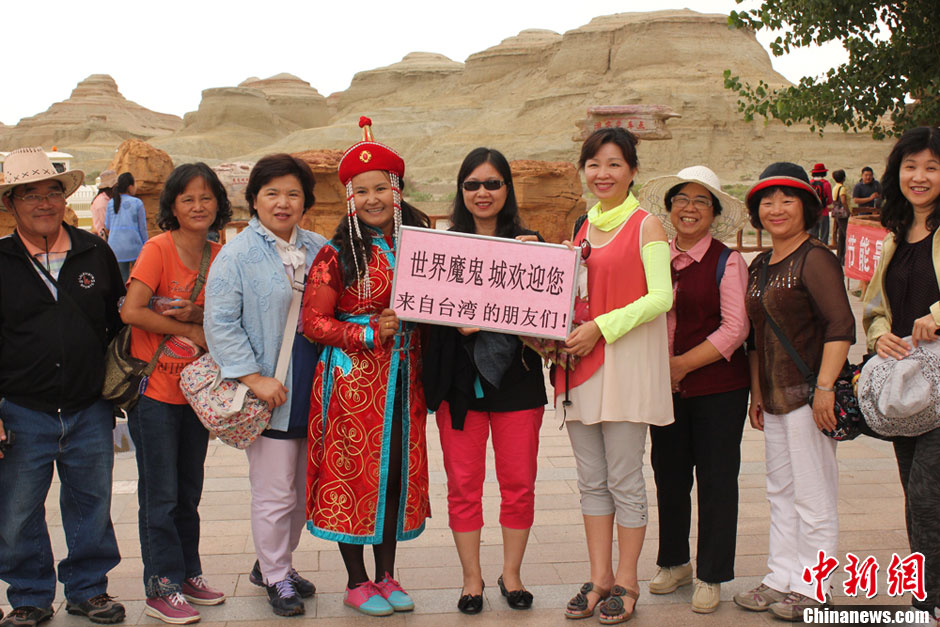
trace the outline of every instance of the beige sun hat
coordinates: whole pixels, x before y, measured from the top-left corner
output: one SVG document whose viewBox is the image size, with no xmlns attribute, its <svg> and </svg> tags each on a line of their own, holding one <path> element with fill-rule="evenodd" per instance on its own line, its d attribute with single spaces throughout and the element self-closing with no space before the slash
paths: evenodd
<svg viewBox="0 0 940 627">
<path fill-rule="evenodd" d="M 671 222 L 665 204 L 665 196 L 673 187 L 686 183 L 697 183 L 703 185 L 719 200 L 722 209 L 720 215 L 716 215 L 710 229 L 712 236 L 720 241 L 727 239 L 744 226 L 747 215 L 743 202 L 722 191 L 718 176 L 706 166 L 698 165 L 683 169 L 676 174 L 654 178 L 645 183 L 640 191 L 638 199 L 642 207 L 659 217 L 669 238 L 675 237 L 676 231 Z"/>
<path fill-rule="evenodd" d="M 0 197 L 4 196 L 17 186 L 48 180 L 58 180 L 63 184 L 65 196 L 68 197 L 80 187 L 84 179 L 84 172 L 80 170 L 71 170 L 61 173 L 57 171 L 46 154 L 42 147 L 29 147 L 17 149 L 9 153 L 3 162 L 3 182 L 0 186 Z"/>
</svg>

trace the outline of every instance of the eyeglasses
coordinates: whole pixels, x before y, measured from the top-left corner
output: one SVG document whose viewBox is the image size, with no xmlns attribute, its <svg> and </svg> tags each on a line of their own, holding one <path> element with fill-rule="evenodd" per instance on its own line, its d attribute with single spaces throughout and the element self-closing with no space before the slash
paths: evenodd
<svg viewBox="0 0 940 627">
<path fill-rule="evenodd" d="M 480 189 L 481 185 L 488 191 L 496 191 L 506 184 L 503 180 L 493 180 L 479 181 L 473 180 L 471 181 L 464 181 L 462 185 L 463 189 L 470 192 L 476 191 Z"/>
<path fill-rule="evenodd" d="M 43 200 L 47 200 L 51 203 L 55 203 L 65 199 L 65 194 L 61 191 L 54 191 L 46 194 L 37 194 L 33 193 L 22 196 L 13 196 L 16 198 L 24 202 L 25 204 L 34 206 L 40 204 Z"/>
<path fill-rule="evenodd" d="M 678 209 L 682 209 L 688 206 L 691 202 L 696 209 L 703 210 L 710 208 L 713 204 L 711 200 L 703 197 L 696 197 L 694 200 L 684 194 L 680 194 L 673 197 L 672 202 L 672 206 Z"/>
</svg>

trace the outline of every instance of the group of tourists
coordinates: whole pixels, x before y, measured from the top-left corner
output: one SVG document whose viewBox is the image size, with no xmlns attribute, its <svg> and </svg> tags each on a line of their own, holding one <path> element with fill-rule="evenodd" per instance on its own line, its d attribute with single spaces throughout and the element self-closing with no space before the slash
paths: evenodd
<svg viewBox="0 0 940 627">
<path fill-rule="evenodd" d="M 509 608 L 526 610 L 535 602 L 521 571 L 534 514 L 539 434 L 547 397 L 538 346 L 515 335 L 476 328 L 427 325 L 399 319 L 390 302 L 401 226 L 430 228 L 430 218 L 403 199 L 405 162 L 395 150 L 373 139 L 370 120 L 363 118 L 364 138 L 344 152 L 338 170 L 348 207 L 330 240 L 300 227 L 305 214 L 316 207 L 314 176 L 304 160 L 285 154 L 266 155 L 252 167 L 245 192 L 251 218 L 246 228 L 222 246 L 209 240 L 233 215 L 226 190 L 210 167 L 200 163 L 177 166 L 162 189 L 156 222 L 163 233 L 147 239 L 145 220 L 134 223 L 133 181 L 106 171 L 108 238 L 134 228 L 143 248 L 125 268 L 119 247 L 62 222 L 67 197 L 82 183 L 81 171 L 56 173 L 39 147 L 16 150 L 7 157 L 0 196 L 17 229 L 0 244 L 0 570 L 13 610 L 1 626 L 35 625 L 52 618 L 56 573 L 43 507 L 55 466 L 61 479 L 60 508 L 69 554 L 57 564 L 69 612 L 104 624 L 124 621 L 125 607 L 107 593 L 107 573 L 121 560 L 110 516 L 113 407 L 100 398 L 107 345 L 127 324 L 132 357 L 154 364 L 127 419 L 138 466 L 139 532 L 147 615 L 174 625 L 197 622 L 200 607 L 221 604 L 226 594 L 210 585 L 201 566 L 199 512 L 209 434 L 180 390 L 181 371 L 208 352 L 224 380 L 242 384 L 270 410 L 266 428 L 247 447 L 252 539 L 257 558 L 248 575 L 280 617 L 299 615 L 316 589 L 292 561 L 304 530 L 337 544 L 347 573 L 344 604 L 369 616 L 414 610 L 415 602 L 395 577 L 397 544 L 421 535 L 430 512 L 426 422 L 429 409 L 436 417 L 447 478 L 448 521 L 464 575 L 456 607 L 467 615 L 484 610 L 480 551 L 487 442 L 491 434 L 498 484 L 504 561 L 497 585 Z M 616 625 L 633 617 L 640 594 L 637 566 L 649 519 L 643 460 L 648 432 L 659 513 L 658 570 L 648 586 L 651 594 L 668 594 L 694 582 L 691 610 L 708 614 L 719 606 L 721 584 L 734 578 L 741 440 L 745 422 L 764 433 L 770 515 L 768 573 L 757 588 L 733 596 L 738 607 L 798 621 L 806 608 L 821 607 L 802 570 L 838 548 L 836 441 L 822 432 L 835 429 L 834 386 L 857 333 L 839 259 L 811 234 L 823 204 L 807 171 L 789 161 L 769 164 L 741 201 L 723 191 L 716 173 L 701 164 L 647 182 L 637 196 L 632 191 L 639 168 L 636 138 L 624 128 L 601 128 L 585 139 L 577 165 L 596 201 L 566 244 L 579 252 L 587 272 L 588 318 L 564 340 L 565 360 L 552 366 L 553 393 L 574 453 L 590 570 L 564 616 Z M 884 358 L 902 360 L 919 343 L 935 342 L 940 308 L 940 129 L 925 127 L 906 132 L 891 152 L 883 178 L 882 222 L 891 233 L 864 301 L 868 349 Z M 458 171 L 450 231 L 529 242 L 544 240 L 522 223 L 509 163 L 497 149 L 477 148 L 467 155 Z M 926 559 L 926 610 L 940 606 L 940 429 L 895 441 L 911 546 Z M 746 222 L 769 233 L 772 246 L 749 263 L 722 243 Z M 689 558 L 693 483 L 697 485 L 698 527 L 695 567 Z M 804 377 L 787 347 L 795 350 L 816 374 L 814 383 Z M 372 545 L 374 571 L 366 568 L 364 546 Z"/>
</svg>

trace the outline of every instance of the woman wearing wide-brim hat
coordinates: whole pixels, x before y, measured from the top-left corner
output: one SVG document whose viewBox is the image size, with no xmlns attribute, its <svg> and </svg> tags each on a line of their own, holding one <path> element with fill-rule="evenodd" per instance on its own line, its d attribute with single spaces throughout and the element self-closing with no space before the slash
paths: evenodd
<svg viewBox="0 0 940 627">
<path fill-rule="evenodd" d="M 667 315 L 675 423 L 664 426 L 651 426 L 651 460 L 656 481 L 659 516 L 658 571 L 649 584 L 651 594 L 666 594 L 692 582 L 689 543 L 693 470 L 698 480 L 697 580 L 692 598 L 692 610 L 703 614 L 718 608 L 721 583 L 734 578 L 740 449 L 749 391 L 749 372 L 743 347 L 749 328 L 745 306 L 747 271 L 742 255 L 721 243 L 743 225 L 745 214 L 743 202 L 722 191 L 718 177 L 711 169 L 700 165 L 648 181 L 639 194 L 640 203 L 661 219 L 669 237 L 675 303 Z"/>
<path fill-rule="evenodd" d="M 820 201 L 804 169 L 794 163 L 778 162 L 767 167 L 745 197 L 753 227 L 765 229 L 771 235 L 772 249 L 757 256 L 750 264 L 746 304 L 752 327 L 753 345 L 749 339 L 748 354 L 751 378 L 751 400 L 749 416 L 752 427 L 764 431 L 767 495 L 770 505 L 769 572 L 757 588 L 733 596 L 736 604 L 751 611 L 767 611 L 785 620 L 800 620 L 803 610 L 823 605 L 815 597 L 815 584 L 803 580 L 803 570 L 817 563 L 819 550 L 832 557 L 838 550 L 838 470 L 835 441 L 821 431 L 835 429 L 834 384 L 855 338 L 855 321 L 844 286 L 844 277 L 837 258 L 824 243 L 806 233 L 819 217 Z M 771 320 L 816 375 L 815 385 L 805 380 L 773 327 Z"/>
</svg>

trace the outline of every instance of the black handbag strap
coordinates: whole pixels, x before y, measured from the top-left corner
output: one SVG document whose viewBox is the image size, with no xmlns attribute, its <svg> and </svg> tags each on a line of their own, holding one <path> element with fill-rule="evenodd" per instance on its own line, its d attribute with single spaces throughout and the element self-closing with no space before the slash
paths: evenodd
<svg viewBox="0 0 940 627">
<path fill-rule="evenodd" d="M 762 263 L 759 278 L 759 299 L 765 314 L 765 318 L 767 323 L 775 333 L 782 346 L 793 361 L 808 384 L 811 386 L 815 385 L 816 377 L 796 350 L 789 341 L 783 332 L 774 320 L 767 308 L 764 299 L 770 255 L 769 253 Z"/>
</svg>

